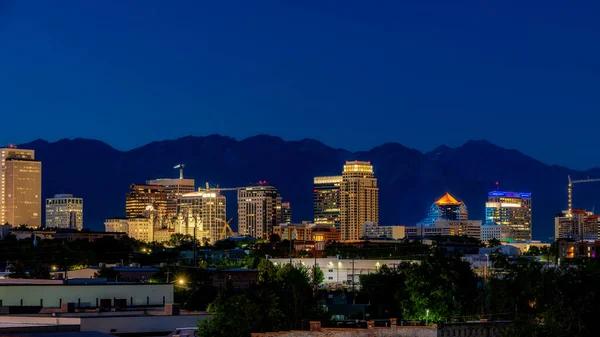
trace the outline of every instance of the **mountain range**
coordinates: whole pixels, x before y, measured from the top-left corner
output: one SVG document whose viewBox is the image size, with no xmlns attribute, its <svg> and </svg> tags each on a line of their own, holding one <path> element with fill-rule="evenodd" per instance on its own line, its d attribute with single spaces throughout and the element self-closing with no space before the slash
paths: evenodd
<svg viewBox="0 0 600 337">
<path fill-rule="evenodd" d="M 223 187 L 238 187 L 264 180 L 278 188 L 284 200 L 291 202 L 293 222 L 312 220 L 313 177 L 323 175 L 340 175 L 346 160 L 368 160 L 373 164 L 380 191 L 380 224 L 385 225 L 413 225 L 426 216 L 429 206 L 447 191 L 467 204 L 470 219 L 484 219 L 487 193 L 495 188 L 498 181 L 500 190 L 532 192 L 533 239 L 546 240 L 554 234 L 554 216 L 567 208 L 567 176 L 577 179 L 588 177 L 600 177 L 600 168 L 580 172 L 564 167 L 547 165 L 518 151 L 500 147 L 484 140 L 473 140 L 455 148 L 442 145 L 431 152 L 423 153 L 396 143 L 387 143 L 367 151 L 354 152 L 330 147 L 316 140 L 285 141 L 277 137 L 261 135 L 241 140 L 218 135 L 203 137 L 188 136 L 174 140 L 157 141 L 128 151 L 120 151 L 98 140 L 82 139 L 65 139 L 54 142 L 36 140 L 18 147 L 36 150 L 36 159 L 43 161 L 43 199 L 59 193 L 68 193 L 84 198 L 84 227 L 102 231 L 104 218 L 122 216 L 125 212 L 125 195 L 131 183 L 143 183 L 149 179 L 179 177 L 173 165 L 185 163 L 185 178 L 196 178 L 196 186 L 203 186 L 206 182 Z M 595 184 L 579 184 L 574 188 L 574 207 L 592 209 L 594 205 L 600 205 L 600 187 Z M 236 192 L 224 192 L 227 197 L 227 215 L 236 219 Z"/>
</svg>

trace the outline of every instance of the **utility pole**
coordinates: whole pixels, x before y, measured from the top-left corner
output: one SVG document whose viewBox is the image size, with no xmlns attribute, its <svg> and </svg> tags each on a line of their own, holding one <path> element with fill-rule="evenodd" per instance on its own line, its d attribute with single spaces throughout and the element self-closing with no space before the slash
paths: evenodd
<svg viewBox="0 0 600 337">
<path fill-rule="evenodd" d="M 355 271 L 354 267 L 355 261 L 354 257 L 352 260 L 352 290 L 354 293 L 355 289 L 355 274 L 354 276 Z"/>
</svg>

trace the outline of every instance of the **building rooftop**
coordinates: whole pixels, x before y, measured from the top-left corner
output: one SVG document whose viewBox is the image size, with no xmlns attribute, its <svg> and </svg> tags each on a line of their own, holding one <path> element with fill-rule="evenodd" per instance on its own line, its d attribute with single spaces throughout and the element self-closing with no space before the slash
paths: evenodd
<svg viewBox="0 0 600 337">
<path fill-rule="evenodd" d="M 443 205 L 460 205 L 461 203 L 447 192 L 444 196 L 435 202 L 436 204 L 440 206 Z"/>
</svg>

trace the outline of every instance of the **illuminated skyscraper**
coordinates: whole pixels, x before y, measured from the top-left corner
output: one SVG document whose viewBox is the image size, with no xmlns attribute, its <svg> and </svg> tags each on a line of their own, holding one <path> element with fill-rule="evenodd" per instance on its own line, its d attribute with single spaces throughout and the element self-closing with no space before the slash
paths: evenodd
<svg viewBox="0 0 600 337">
<path fill-rule="evenodd" d="M 30 150 L 18 149 L 14 147 L 0 148 L 0 224 L 8 223 L 14 226 L 25 225 L 34 228 L 39 228 L 41 225 L 41 162 L 35 161 L 34 150 Z"/>
<path fill-rule="evenodd" d="M 430 208 L 428 217 L 423 221 L 423 225 L 428 226 L 434 226 L 437 220 L 468 220 L 468 211 L 466 206 L 464 202 L 460 202 L 447 192 L 444 196 L 432 204 Z"/>
<path fill-rule="evenodd" d="M 166 219 L 165 224 L 172 224 L 177 217 L 178 207 L 180 198 L 183 194 L 195 192 L 195 183 L 194 179 L 173 179 L 167 178 L 165 179 L 157 179 L 148 181 L 148 185 L 157 185 L 164 186 L 164 190 L 166 195 L 166 208 L 165 217 Z"/>
<path fill-rule="evenodd" d="M 58 194 L 51 198 L 46 198 L 45 228 L 55 228 L 74 229 L 81 230 L 83 227 L 83 198 L 74 198 L 72 194 Z"/>
<path fill-rule="evenodd" d="M 126 217 L 130 219 L 133 218 L 144 217 L 148 209 L 148 206 L 152 206 L 155 216 L 162 222 L 166 214 L 167 200 L 164 186 L 153 185 L 131 184 L 129 193 L 126 196 Z"/>
<path fill-rule="evenodd" d="M 531 240 L 532 236 L 532 226 L 531 193 L 507 192 L 493 191 L 488 193 L 488 201 L 486 204 L 486 225 L 496 225 L 501 226 L 502 239 L 506 241 L 515 240 L 520 241 L 527 240 Z"/>
<path fill-rule="evenodd" d="M 226 199 L 217 189 L 204 190 L 200 189 L 199 191 L 185 194 L 181 197 L 180 206 L 180 211 L 187 225 L 184 234 L 189 234 L 193 235 L 193 229 L 196 225 L 196 238 L 207 236 L 208 240 L 212 243 L 220 239 L 220 235 L 224 226 L 224 221 L 227 221 L 226 216 Z"/>
<path fill-rule="evenodd" d="M 238 230 L 241 235 L 247 235 L 256 238 L 263 238 L 268 239 L 273 232 L 273 227 L 282 223 L 282 219 L 281 208 L 282 198 L 276 188 L 272 186 L 253 186 L 238 189 Z"/>
<path fill-rule="evenodd" d="M 341 191 L 342 176 L 323 176 L 321 177 L 314 177 L 313 211 L 314 215 L 314 223 L 317 225 L 327 225 L 334 226 L 339 231 L 341 231 L 340 224 Z"/>
<path fill-rule="evenodd" d="M 373 166 L 368 162 L 362 162 L 358 161 L 350 162 L 347 161 L 342 175 L 341 194 L 341 212 L 340 216 L 342 240 L 356 240 L 360 238 L 363 232 L 363 226 L 365 222 L 372 222 L 378 224 L 379 220 L 378 215 L 378 193 L 377 180 L 374 175 Z"/>
<path fill-rule="evenodd" d="M 281 219 L 282 223 L 292 223 L 292 211 L 291 207 L 290 202 L 283 202 L 281 205 Z"/>
</svg>

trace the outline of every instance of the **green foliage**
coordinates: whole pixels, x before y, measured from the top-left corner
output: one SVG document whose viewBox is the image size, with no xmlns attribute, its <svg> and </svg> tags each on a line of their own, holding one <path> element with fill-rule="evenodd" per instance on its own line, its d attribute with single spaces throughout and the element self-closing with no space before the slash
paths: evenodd
<svg viewBox="0 0 600 337">
<path fill-rule="evenodd" d="M 373 258 L 380 259 L 384 258 L 391 259 L 397 258 L 419 260 L 429 253 L 430 247 L 417 241 L 392 241 L 388 244 L 374 244 L 368 241 L 358 244 L 350 244 L 335 242 L 328 244 L 325 249 L 324 256 L 335 256 L 339 255 L 343 258 Z"/>
<path fill-rule="evenodd" d="M 487 245 L 488 245 L 489 249 L 490 248 L 496 247 L 501 245 L 501 243 L 498 239 L 494 238 L 493 238 L 489 240 Z"/>
<path fill-rule="evenodd" d="M 311 271 L 303 267 L 294 267 L 288 264 L 281 266 L 276 266 L 268 260 L 262 260 L 258 263 L 259 275 L 259 281 L 245 292 L 235 293 L 230 289 L 223 291 L 209 307 L 209 311 L 215 312 L 213 318 L 200 324 L 200 336 L 250 336 L 250 332 L 273 331 L 297 329 L 302 328 L 302 321 L 306 319 L 323 319 L 323 311 L 313 293 Z"/>
<path fill-rule="evenodd" d="M 428 318 L 430 322 L 443 322 L 455 319 L 462 320 L 463 317 L 477 314 L 478 308 L 477 303 L 480 296 L 478 289 L 478 279 L 467 262 L 463 261 L 459 256 L 453 255 L 448 257 L 435 253 L 430 255 L 419 264 L 411 264 L 406 272 L 405 290 L 409 295 L 409 300 L 405 301 L 406 317 L 412 320 L 424 320 Z"/>
<path fill-rule="evenodd" d="M 370 316 L 376 318 L 402 318 L 404 313 L 403 306 L 409 299 L 408 294 L 405 288 L 406 272 L 409 267 L 408 263 L 404 263 L 399 266 L 391 266 L 383 265 L 378 269 L 377 273 L 360 275 L 361 292 L 360 296 L 369 300 L 370 304 L 367 309 Z"/>
<path fill-rule="evenodd" d="M 567 336 L 597 336 L 595 327 L 597 309 L 600 305 L 600 294 L 597 290 L 597 286 L 600 282 L 600 262 L 593 260 L 577 265 L 564 265 L 557 268 L 545 268 L 544 264 L 527 258 L 522 258 L 512 263 L 504 264 L 504 260 L 498 258 L 498 263 L 502 264 L 502 271 L 489 281 L 488 289 L 489 293 L 488 302 L 491 315 L 494 319 L 504 319 L 513 321 L 505 332 L 505 336 L 548 336 L 552 337 Z"/>
<path fill-rule="evenodd" d="M 527 251 L 524 255 L 529 256 L 540 256 L 542 253 L 540 248 L 532 245 L 532 247 L 531 245 Z"/>
<path fill-rule="evenodd" d="M 102 267 L 97 271 L 94 273 L 94 277 L 97 278 L 104 278 L 108 280 L 109 281 L 117 281 L 117 280 L 119 273 L 113 268 Z"/>
</svg>

